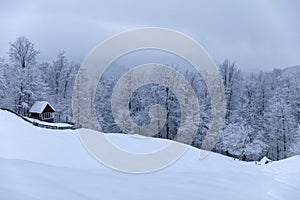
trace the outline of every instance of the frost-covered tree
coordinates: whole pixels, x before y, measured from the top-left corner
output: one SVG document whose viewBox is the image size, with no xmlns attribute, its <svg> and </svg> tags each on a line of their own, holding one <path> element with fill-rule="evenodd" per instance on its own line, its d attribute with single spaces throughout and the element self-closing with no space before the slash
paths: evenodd
<svg viewBox="0 0 300 200">
<path fill-rule="evenodd" d="M 0 107 L 4 107 L 4 105 L 6 101 L 6 96 L 5 94 L 8 89 L 7 84 L 7 80 L 5 76 L 6 69 L 8 66 L 4 63 L 4 59 L 0 58 Z"/>
<path fill-rule="evenodd" d="M 236 124 L 231 124 L 227 125 L 221 135 L 220 141 L 216 146 L 216 150 L 222 153 L 242 159 L 246 159 L 247 152 L 245 152 L 245 151 L 250 139 L 249 136 L 253 130 L 250 126 L 246 126 L 240 123 L 234 123 Z"/>
<path fill-rule="evenodd" d="M 55 95 L 55 104 L 54 104 L 57 109 L 57 115 L 58 121 L 71 121 L 72 116 L 72 112 L 71 108 L 72 100 L 73 87 L 76 74 L 79 67 L 79 65 L 74 64 L 68 61 L 65 55 L 64 51 L 58 54 L 56 59 L 53 61 L 53 65 L 49 69 L 48 71 L 51 77 L 49 81 L 51 86 L 54 91 Z"/>
<path fill-rule="evenodd" d="M 9 56 L 11 61 L 14 65 L 15 69 L 15 81 L 17 85 L 15 85 L 16 95 L 17 93 L 17 98 L 15 103 L 16 105 L 15 109 L 18 113 L 22 114 L 26 114 L 28 111 L 28 106 L 24 107 L 24 105 L 27 105 L 33 102 L 34 95 L 31 86 L 31 81 L 33 81 L 31 72 L 36 65 L 36 56 L 40 53 L 34 48 L 34 44 L 24 37 L 20 37 L 14 42 L 10 43 Z"/>
<path fill-rule="evenodd" d="M 228 122 L 235 121 L 238 117 L 237 112 L 240 108 L 241 99 L 240 98 L 241 79 L 242 79 L 240 70 L 236 67 L 235 63 L 231 63 L 229 60 L 225 60 L 219 67 L 220 73 L 223 79 L 224 86 L 227 103 L 226 120 Z"/>
<path fill-rule="evenodd" d="M 40 53 L 34 48 L 34 44 L 31 42 L 25 37 L 18 37 L 16 41 L 10 44 L 9 56 L 11 61 L 18 66 L 24 69 L 25 68 L 27 68 L 36 63 L 36 56 Z"/>
</svg>

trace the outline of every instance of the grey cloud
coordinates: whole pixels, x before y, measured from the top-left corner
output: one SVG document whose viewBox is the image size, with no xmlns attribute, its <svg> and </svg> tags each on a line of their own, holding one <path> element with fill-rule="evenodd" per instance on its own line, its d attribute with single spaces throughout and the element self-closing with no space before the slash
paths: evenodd
<svg viewBox="0 0 300 200">
<path fill-rule="evenodd" d="M 0 15 L 0 29 L 1 33 L 0 44 L 0 57 L 7 56 L 8 42 L 13 41 L 20 35 L 24 35 L 34 42 L 41 51 L 40 59 L 52 59 L 59 51 L 64 50 L 75 61 L 80 62 L 94 46 L 108 37 L 119 32 L 134 28 L 148 26 L 156 26 L 170 28 L 180 31 L 194 38 L 208 50 L 214 60 L 218 63 L 227 58 L 237 62 L 240 67 L 246 70 L 252 70 L 262 68 L 267 69 L 292 65 L 300 64 L 300 28 L 298 24 L 300 1 L 268 1 L 235 1 L 231 0 L 221 1 L 214 0 L 210 1 L 200 1 L 196 0 L 180 1 L 168 0 L 160 1 L 156 0 L 150 1 L 127 0 L 93 1 L 60 1 L 56 0 L 50 1 L 33 1 L 7 1 L 1 2 Z"/>
</svg>

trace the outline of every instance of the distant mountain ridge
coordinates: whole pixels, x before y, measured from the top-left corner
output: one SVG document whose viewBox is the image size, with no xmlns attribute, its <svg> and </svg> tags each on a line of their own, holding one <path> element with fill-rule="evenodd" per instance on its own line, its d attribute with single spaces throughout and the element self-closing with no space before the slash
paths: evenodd
<svg viewBox="0 0 300 200">
<path fill-rule="evenodd" d="M 300 73 L 300 65 L 295 65 L 297 66 L 293 66 L 285 68 L 283 70 L 284 73 L 295 74 Z"/>
<path fill-rule="evenodd" d="M 300 84 L 300 65 L 295 65 L 297 66 L 293 66 L 285 68 L 282 70 L 283 74 L 282 72 L 283 77 L 288 77 L 294 80 L 298 83 Z"/>
</svg>

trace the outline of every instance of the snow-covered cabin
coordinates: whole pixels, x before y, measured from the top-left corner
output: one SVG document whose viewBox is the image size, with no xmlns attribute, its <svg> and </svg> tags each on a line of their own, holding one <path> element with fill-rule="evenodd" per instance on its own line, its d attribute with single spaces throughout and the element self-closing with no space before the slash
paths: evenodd
<svg viewBox="0 0 300 200">
<path fill-rule="evenodd" d="M 33 105 L 29 111 L 29 117 L 45 121 L 50 122 L 54 122 L 54 114 L 55 110 L 51 104 L 49 102 L 45 101 L 36 101 Z"/>
</svg>

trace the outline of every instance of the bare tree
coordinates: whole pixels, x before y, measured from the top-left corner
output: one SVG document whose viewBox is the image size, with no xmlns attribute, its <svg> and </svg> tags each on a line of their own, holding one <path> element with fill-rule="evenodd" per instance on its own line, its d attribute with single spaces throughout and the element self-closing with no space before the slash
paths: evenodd
<svg viewBox="0 0 300 200">
<path fill-rule="evenodd" d="M 39 52 L 40 51 L 35 50 L 34 45 L 34 44 L 29 41 L 26 37 L 19 37 L 14 43 L 10 43 L 10 47 L 9 54 L 10 60 L 16 64 L 17 65 L 23 68 L 23 69 L 28 67 L 31 64 L 35 64 L 35 59 L 37 54 L 38 56 Z"/>
</svg>

